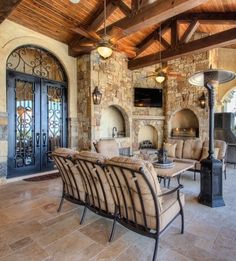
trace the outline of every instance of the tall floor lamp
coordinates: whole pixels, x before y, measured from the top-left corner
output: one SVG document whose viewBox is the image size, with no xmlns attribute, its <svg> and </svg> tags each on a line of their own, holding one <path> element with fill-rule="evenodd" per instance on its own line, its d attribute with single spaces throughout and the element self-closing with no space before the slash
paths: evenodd
<svg viewBox="0 0 236 261">
<path fill-rule="evenodd" d="M 230 71 L 215 69 L 208 69 L 210 70 L 202 71 L 198 72 L 191 76 L 188 80 L 190 84 L 197 86 L 205 87 L 208 91 L 209 118 L 209 154 L 207 158 L 201 161 L 201 181 L 199 199 L 199 203 L 212 207 L 219 207 L 225 205 L 223 197 L 222 178 L 222 162 L 214 157 L 214 100 L 215 96 L 214 87 L 215 84 L 220 84 L 228 82 L 235 78 L 235 73 Z"/>
</svg>

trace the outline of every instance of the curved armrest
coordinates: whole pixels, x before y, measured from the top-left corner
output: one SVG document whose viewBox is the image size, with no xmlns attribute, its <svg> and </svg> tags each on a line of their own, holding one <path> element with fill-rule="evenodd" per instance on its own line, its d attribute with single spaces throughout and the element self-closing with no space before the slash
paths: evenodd
<svg viewBox="0 0 236 261">
<path fill-rule="evenodd" d="M 180 190 L 181 189 L 183 188 L 183 185 L 180 184 L 178 187 L 174 188 L 174 189 L 162 194 L 161 194 L 156 197 L 160 197 L 168 195 Z"/>
</svg>

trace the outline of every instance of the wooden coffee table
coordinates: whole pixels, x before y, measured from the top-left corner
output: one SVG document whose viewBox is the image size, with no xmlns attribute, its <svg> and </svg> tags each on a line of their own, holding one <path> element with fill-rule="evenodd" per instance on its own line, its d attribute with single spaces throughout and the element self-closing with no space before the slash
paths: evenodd
<svg viewBox="0 0 236 261">
<path fill-rule="evenodd" d="M 194 163 L 181 161 L 175 161 L 175 166 L 171 168 L 165 169 L 157 168 L 156 169 L 154 164 L 154 167 L 156 171 L 157 175 L 157 176 L 160 181 L 163 179 L 164 181 L 164 186 L 166 186 L 166 180 L 168 180 L 168 187 L 170 186 L 170 182 L 171 178 L 172 178 L 176 177 L 179 185 L 180 183 L 180 177 L 182 173 L 190 169 L 193 169 L 194 167 Z"/>
</svg>

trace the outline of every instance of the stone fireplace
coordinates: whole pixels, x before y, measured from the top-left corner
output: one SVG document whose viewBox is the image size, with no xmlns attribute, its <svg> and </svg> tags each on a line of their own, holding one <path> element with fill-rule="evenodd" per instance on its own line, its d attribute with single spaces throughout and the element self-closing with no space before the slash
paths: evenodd
<svg viewBox="0 0 236 261">
<path fill-rule="evenodd" d="M 94 50 L 90 55 L 83 55 L 77 59 L 78 71 L 78 138 L 78 150 L 93 149 L 93 142 L 102 138 L 111 138 L 115 132 L 115 136 L 120 148 L 130 148 L 138 151 L 141 140 L 151 140 L 156 148 L 160 148 L 165 138 L 169 137 L 173 134 L 173 130 L 188 132 L 194 137 L 198 137 L 204 140 L 208 134 L 208 108 L 201 108 L 199 105 L 199 98 L 206 89 L 192 86 L 188 83 L 187 78 L 196 71 L 207 69 L 209 68 L 210 60 L 208 52 L 185 56 L 168 62 L 168 69 L 178 73 L 169 75 L 165 83 L 159 86 L 152 77 L 149 77 L 155 69 L 155 65 L 133 71 L 128 70 L 127 65 L 127 60 L 124 54 L 113 52 L 112 57 L 106 60 L 102 60 Z M 163 88 L 163 108 L 134 107 L 134 87 L 139 88 Z M 100 105 L 94 105 L 92 101 L 92 93 L 96 85 L 102 93 L 102 99 Z M 179 77 L 178 72 L 185 77 Z"/>
</svg>

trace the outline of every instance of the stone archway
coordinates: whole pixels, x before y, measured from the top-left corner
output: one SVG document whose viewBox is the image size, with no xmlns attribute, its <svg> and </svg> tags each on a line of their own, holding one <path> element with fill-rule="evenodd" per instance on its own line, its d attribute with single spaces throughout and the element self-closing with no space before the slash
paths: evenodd
<svg viewBox="0 0 236 261">
<path fill-rule="evenodd" d="M 199 137 L 199 121 L 197 116 L 192 110 L 185 108 L 186 109 L 182 109 L 174 113 L 171 117 L 170 122 L 171 136 L 176 137 Z"/>
</svg>

